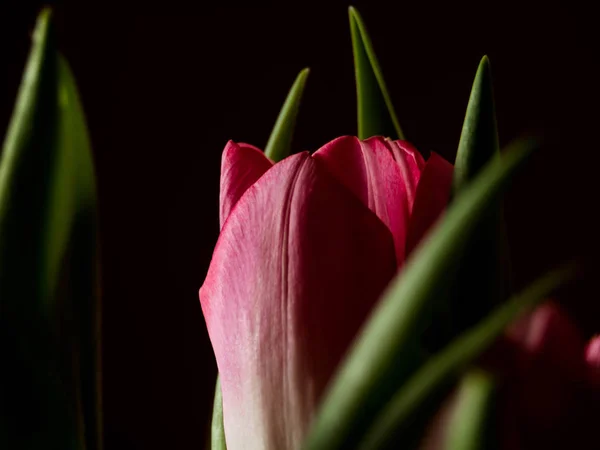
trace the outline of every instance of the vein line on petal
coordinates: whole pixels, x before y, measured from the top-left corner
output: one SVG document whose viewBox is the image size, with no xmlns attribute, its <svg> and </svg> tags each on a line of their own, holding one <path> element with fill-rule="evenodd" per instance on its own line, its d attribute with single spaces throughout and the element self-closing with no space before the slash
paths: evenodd
<svg viewBox="0 0 600 450">
<path fill-rule="evenodd" d="M 402 156 L 407 155 L 407 151 L 401 147 L 398 143 L 390 139 L 386 139 L 385 141 L 388 146 L 395 146 L 398 151 L 398 158 L 395 153 L 391 148 L 390 150 L 391 154 L 398 165 L 400 169 L 402 176 L 402 180 L 405 185 L 405 189 L 409 207 L 409 213 L 412 209 L 412 206 L 414 202 L 414 194 L 416 187 L 413 182 L 412 175 L 405 160 Z"/>
<path fill-rule="evenodd" d="M 359 140 L 360 147 L 364 165 L 367 190 L 367 205 L 371 210 L 376 211 L 377 207 L 374 196 L 375 190 L 372 171 L 369 163 L 367 157 L 368 150 L 364 141 Z"/>
<path fill-rule="evenodd" d="M 309 159 L 308 153 L 304 159 L 298 166 L 290 183 L 285 198 L 284 210 L 282 216 L 282 223 L 281 262 L 280 266 L 281 272 L 281 299 L 282 305 L 281 310 L 281 316 L 283 347 L 285 350 L 286 355 L 282 362 L 283 366 L 282 374 L 287 378 L 281 382 L 286 388 L 286 396 L 290 393 L 294 392 L 294 385 L 293 374 L 290 376 L 288 364 L 291 361 L 293 365 L 297 362 L 293 360 L 293 352 L 288 340 L 289 328 L 293 314 L 290 310 L 289 267 L 290 227 L 291 223 L 292 205 L 297 186 L 301 173 Z M 292 414 L 289 408 L 296 406 L 287 401 L 284 406 L 284 433 L 286 438 L 287 448 L 293 448 L 293 438 L 287 430 L 292 419 Z"/>
</svg>

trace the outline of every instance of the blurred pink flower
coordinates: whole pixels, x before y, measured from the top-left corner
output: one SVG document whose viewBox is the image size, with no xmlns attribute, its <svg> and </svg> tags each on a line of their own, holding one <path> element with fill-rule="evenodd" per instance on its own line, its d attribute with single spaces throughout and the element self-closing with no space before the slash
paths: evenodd
<svg viewBox="0 0 600 450">
<path fill-rule="evenodd" d="M 597 335 L 589 341 L 586 350 L 586 361 L 589 367 L 589 370 L 594 374 L 591 376 L 595 376 L 600 373 L 600 335 Z"/>
<path fill-rule="evenodd" d="M 550 301 L 510 326 L 506 333 L 482 359 L 482 365 L 496 375 L 499 389 L 495 413 L 498 420 L 495 432 L 502 450 L 561 449 L 574 448 L 580 450 L 600 448 L 595 423 L 600 415 L 600 337 L 595 337 L 587 345 L 579 330 L 564 310 L 557 303 Z M 429 426 L 421 450 L 436 450 L 445 448 L 443 444 L 448 424 L 458 400 L 457 391 L 454 391 Z"/>
</svg>

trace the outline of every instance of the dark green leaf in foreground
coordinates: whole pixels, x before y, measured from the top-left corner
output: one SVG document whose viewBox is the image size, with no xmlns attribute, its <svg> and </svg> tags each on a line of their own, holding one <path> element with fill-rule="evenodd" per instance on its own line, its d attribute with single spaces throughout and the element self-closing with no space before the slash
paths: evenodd
<svg viewBox="0 0 600 450">
<path fill-rule="evenodd" d="M 562 284 L 574 276 L 575 272 L 573 265 L 568 265 L 562 268 L 552 271 L 540 278 L 520 293 L 499 307 L 484 320 L 460 336 L 438 354 L 431 358 L 407 380 L 381 411 L 358 448 L 362 450 L 383 449 L 396 434 L 401 433 L 412 415 L 416 414 L 429 397 L 446 384 L 494 342 L 509 323 L 544 299 Z M 467 421 L 450 433 L 452 446 L 448 447 L 457 450 L 479 448 L 475 445 L 478 438 L 477 423 L 469 423 L 469 418 L 475 418 L 485 399 L 487 388 L 480 392 L 477 389 L 483 386 L 474 386 L 472 394 L 474 398 L 467 398 L 467 403 L 458 418 Z"/>
<path fill-rule="evenodd" d="M 302 97 L 307 79 L 310 72 L 308 68 L 304 68 L 298 75 L 292 87 L 280 112 L 265 149 L 266 156 L 276 162 L 280 161 L 290 154 L 294 131 Z"/>
<path fill-rule="evenodd" d="M 101 425 L 99 343 L 99 321 L 95 183 L 91 152 L 83 115 L 72 76 L 65 62 L 56 51 L 49 10 L 44 10 L 38 18 L 32 48 L 3 147 L 0 168 L 0 351 L 2 356 L 0 416 L 3 422 L 0 432 L 0 448 L 22 449 L 47 448 L 98 450 L 101 446 Z"/>
<path fill-rule="evenodd" d="M 490 207 L 507 186 L 511 177 L 524 163 L 535 147 L 535 142 L 531 140 L 521 140 L 514 144 L 499 158 L 490 163 L 460 194 L 420 247 L 407 262 L 404 268 L 391 283 L 332 381 L 306 442 L 306 449 L 317 450 L 346 448 L 358 442 L 371 425 L 374 417 L 394 393 L 417 368 L 421 360 L 418 354 L 421 334 L 430 319 L 431 311 L 436 303 L 445 300 L 443 295 L 451 282 L 456 260 Z"/>
<path fill-rule="evenodd" d="M 397 118 L 377 59 L 370 39 L 361 16 L 355 8 L 349 7 L 349 16 L 354 58 L 357 98 L 358 138 L 363 139 L 379 135 L 394 139 L 405 139 Z"/>
</svg>

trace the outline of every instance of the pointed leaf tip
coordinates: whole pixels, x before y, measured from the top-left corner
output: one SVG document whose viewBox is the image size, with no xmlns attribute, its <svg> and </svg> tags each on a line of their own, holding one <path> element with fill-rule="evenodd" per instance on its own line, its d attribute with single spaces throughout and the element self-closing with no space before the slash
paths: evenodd
<svg viewBox="0 0 600 450">
<path fill-rule="evenodd" d="M 52 12 L 52 8 L 48 6 L 47 6 L 43 8 L 42 8 L 38 14 L 36 22 L 36 33 L 39 29 L 40 24 L 46 24 L 51 20 Z"/>
<path fill-rule="evenodd" d="M 357 98 L 358 138 L 363 139 L 379 135 L 396 139 L 405 139 L 400 126 L 387 89 L 379 63 L 375 55 L 372 44 L 361 16 L 355 7 L 350 6 L 348 10 L 354 58 Z"/>
<path fill-rule="evenodd" d="M 502 201 L 498 198 L 490 208 L 490 214 L 474 233 L 472 244 L 467 247 L 457 263 L 458 268 L 449 302 L 451 310 L 464 311 L 452 319 L 452 323 L 448 330 L 450 334 L 457 333 L 472 325 L 485 316 L 496 305 L 507 298 L 510 293 L 510 256 L 507 251 L 506 236 L 502 206 Z M 453 179 L 453 196 L 455 200 L 491 160 L 499 158 L 499 146 L 494 104 L 491 68 L 489 58 L 482 56 L 472 86 L 457 153 Z M 450 336 L 441 336 L 439 342 L 446 340 Z"/>
<path fill-rule="evenodd" d="M 480 61 L 472 87 L 465 116 L 455 163 L 454 190 L 457 191 L 469 181 L 474 178 L 486 163 L 499 154 L 499 144 L 496 120 L 491 69 L 489 58 L 485 55 Z"/>
<path fill-rule="evenodd" d="M 281 160 L 290 154 L 292 140 L 295 128 L 297 115 L 299 111 L 301 100 L 310 70 L 309 68 L 304 68 L 298 75 L 290 90 L 272 131 L 265 149 L 266 156 L 276 162 Z"/>
</svg>

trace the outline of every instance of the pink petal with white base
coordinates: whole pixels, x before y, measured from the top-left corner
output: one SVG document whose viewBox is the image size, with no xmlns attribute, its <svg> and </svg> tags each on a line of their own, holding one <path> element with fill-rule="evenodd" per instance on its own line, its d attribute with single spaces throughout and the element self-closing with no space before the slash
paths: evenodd
<svg viewBox="0 0 600 450">
<path fill-rule="evenodd" d="M 286 158 L 277 164 L 249 188 L 240 199 L 224 225 L 204 284 L 200 291 L 200 301 L 217 361 L 222 384 L 225 431 L 228 449 L 299 449 L 324 388 L 362 323 L 395 271 L 396 266 L 393 241 L 390 232 L 379 219 L 334 179 L 307 152 Z"/>
</svg>

